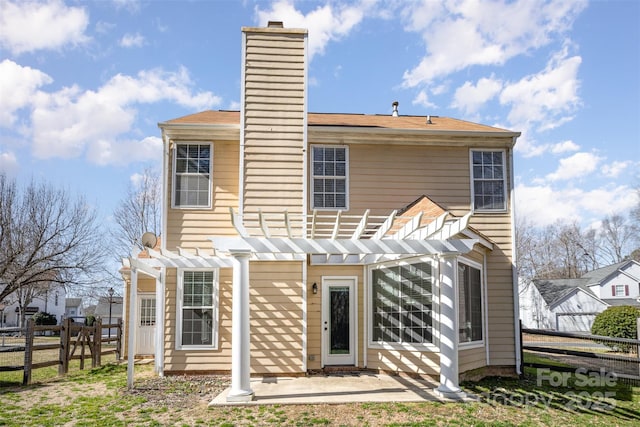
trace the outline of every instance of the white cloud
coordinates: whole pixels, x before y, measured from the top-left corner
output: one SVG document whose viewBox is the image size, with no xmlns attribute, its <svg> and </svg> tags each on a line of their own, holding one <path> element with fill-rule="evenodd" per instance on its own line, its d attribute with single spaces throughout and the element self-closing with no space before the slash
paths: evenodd
<svg viewBox="0 0 640 427">
<path fill-rule="evenodd" d="M 579 178 L 588 175 L 597 169 L 598 165 L 603 158 L 592 153 L 580 152 L 569 157 L 561 159 L 559 163 L 559 166 L 556 171 L 546 176 L 546 180 L 554 181 L 567 180 Z"/>
<path fill-rule="evenodd" d="M 485 103 L 496 96 L 502 88 L 502 84 L 500 81 L 493 78 L 481 78 L 475 86 L 470 82 L 466 82 L 456 90 L 451 107 L 461 109 L 467 114 L 472 114 L 477 112 L 482 106 Z"/>
<path fill-rule="evenodd" d="M 258 25 L 265 27 L 269 20 L 281 20 L 286 28 L 308 28 L 308 35 L 309 61 L 317 54 L 323 54 L 328 43 L 332 41 L 336 41 L 346 36 L 362 21 L 369 2 L 364 2 L 353 5 L 336 5 L 326 4 L 317 8 L 305 15 L 296 9 L 291 0 L 278 0 L 271 4 L 271 8 L 267 10 L 261 10 L 257 5 L 255 11 Z"/>
<path fill-rule="evenodd" d="M 579 150 L 580 147 L 572 141 L 568 140 L 555 144 L 552 145 L 550 151 L 554 154 L 561 154 L 567 152 L 575 151 Z"/>
<path fill-rule="evenodd" d="M 85 31 L 89 22 L 89 18 L 84 8 L 66 6 L 62 1 L 54 0 L 44 2 L 0 0 L 0 45 L 15 54 L 30 52 L 43 49 L 58 49 L 67 45 L 74 46 L 88 41 Z"/>
<path fill-rule="evenodd" d="M 627 160 L 628 161 L 615 161 L 610 164 L 606 164 L 602 166 L 602 171 L 604 175 L 611 178 L 615 178 L 619 176 L 622 172 L 632 165 L 632 162 Z"/>
<path fill-rule="evenodd" d="M 140 71 L 136 77 L 119 74 L 111 78 L 106 84 L 95 91 L 89 90 L 84 91 L 76 86 L 68 87 L 54 93 L 39 92 L 35 97 L 32 116 L 33 142 L 33 152 L 36 157 L 43 158 L 59 157 L 66 158 L 81 156 L 87 148 L 87 157 L 92 161 L 99 164 L 115 163 L 139 156 L 146 159 L 150 154 L 150 143 L 145 139 L 141 145 L 135 145 L 118 140 L 120 136 L 132 130 L 137 116 L 137 105 L 168 101 L 197 110 L 210 108 L 221 103 L 221 99 L 210 92 L 193 92 L 191 79 L 186 69 L 182 68 L 176 72 L 169 72 L 159 69 Z M 137 148 L 135 153 L 128 154 L 132 146 Z"/>
<path fill-rule="evenodd" d="M 99 140 L 94 142 L 90 142 L 87 151 L 87 158 L 92 162 L 99 165 L 125 165 L 130 163 L 153 160 L 159 163 L 161 161 L 162 149 L 162 140 L 158 137 L 147 137 L 139 141 L 129 140 Z"/>
<path fill-rule="evenodd" d="M 9 151 L 5 152 L 0 152 L 0 174 L 3 174 L 7 176 L 15 176 L 19 168 L 19 164 L 16 155 L 12 152 Z"/>
<path fill-rule="evenodd" d="M 544 226 L 552 224 L 558 221 L 575 221 L 591 223 L 608 215 L 627 212 L 636 202 L 634 190 L 626 186 L 606 187 L 587 190 L 572 188 L 554 188 L 545 185 L 529 186 L 520 184 L 516 186 L 515 192 L 516 202 L 516 215 L 521 218 L 525 218 L 535 226 Z"/>
<path fill-rule="evenodd" d="M 507 120 L 514 126 L 520 129 L 531 128 L 534 123 L 538 131 L 552 129 L 572 119 L 572 114 L 581 102 L 578 95 L 579 83 L 577 76 L 581 58 L 577 56 L 569 57 L 567 45 L 563 50 L 557 53 L 549 62 L 543 71 L 526 77 L 515 83 L 507 84 L 500 96 L 500 103 L 511 107 Z"/>
<path fill-rule="evenodd" d="M 38 70 L 28 67 L 24 67 L 8 59 L 4 59 L 0 64 L 0 126 L 8 127 L 15 123 L 16 117 L 15 113 L 16 111 L 29 105 L 38 88 L 54 81 L 48 75 Z"/>
<path fill-rule="evenodd" d="M 125 34 L 119 42 L 120 46 L 127 48 L 136 47 L 142 47 L 145 43 L 145 38 L 141 34 L 138 33 L 134 34 Z"/>
<path fill-rule="evenodd" d="M 425 90 L 421 90 L 415 98 L 413 99 L 412 104 L 414 105 L 418 105 L 422 106 L 426 108 L 434 108 L 437 106 L 436 105 L 429 101 L 429 99 L 428 95 Z"/>
<path fill-rule="evenodd" d="M 425 0 L 406 3 L 401 13 L 404 21 L 406 30 L 421 33 L 426 47 L 426 54 L 415 68 L 405 71 L 403 83 L 405 87 L 414 87 L 420 84 L 430 84 L 433 80 L 474 65 L 501 65 L 511 58 L 548 44 L 554 34 L 561 34 L 569 29 L 576 17 L 586 6 L 586 1 L 582 0 L 559 2 L 533 2 L 528 0 L 510 1 L 495 0 L 478 2 L 466 1 L 438 2 Z"/>
</svg>

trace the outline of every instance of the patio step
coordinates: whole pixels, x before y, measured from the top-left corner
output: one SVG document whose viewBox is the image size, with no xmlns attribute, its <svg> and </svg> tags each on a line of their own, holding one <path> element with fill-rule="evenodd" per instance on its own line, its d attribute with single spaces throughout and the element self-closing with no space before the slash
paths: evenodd
<svg viewBox="0 0 640 427">
<path fill-rule="evenodd" d="M 373 370 L 362 368 L 357 367 L 350 365 L 345 366 L 325 366 L 322 370 L 316 371 L 320 374 L 331 376 L 358 376 L 364 374 L 370 374 L 374 372 Z"/>
</svg>

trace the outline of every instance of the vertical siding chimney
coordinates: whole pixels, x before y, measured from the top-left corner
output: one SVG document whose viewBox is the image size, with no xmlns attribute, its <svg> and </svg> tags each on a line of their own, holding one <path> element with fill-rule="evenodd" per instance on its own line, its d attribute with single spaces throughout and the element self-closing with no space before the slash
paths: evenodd
<svg viewBox="0 0 640 427">
<path fill-rule="evenodd" d="M 282 22 L 273 21 L 266 28 L 242 27 L 242 41 L 241 140 L 241 209 L 243 213 L 257 213 L 260 209 L 263 213 L 288 211 L 293 214 L 302 214 L 306 212 L 304 162 L 306 142 L 307 92 L 306 84 L 307 80 L 307 30 L 284 28 Z"/>
</svg>

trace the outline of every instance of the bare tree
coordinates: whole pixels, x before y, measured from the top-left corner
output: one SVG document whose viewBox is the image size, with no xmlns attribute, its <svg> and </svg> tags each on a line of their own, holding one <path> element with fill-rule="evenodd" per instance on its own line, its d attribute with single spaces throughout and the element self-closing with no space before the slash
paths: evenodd
<svg viewBox="0 0 640 427">
<path fill-rule="evenodd" d="M 72 199 L 67 192 L 42 183 L 32 182 L 22 191 L 4 176 L 0 176 L 0 283 L 4 286 L 0 290 L 0 302 L 12 295 L 21 294 L 21 304 L 28 305 L 33 297 L 38 294 L 38 289 L 60 286 L 78 290 L 84 287 L 91 287 L 104 278 L 104 256 L 106 252 L 105 240 L 96 217 L 96 211 L 89 206 L 83 197 Z"/>
<path fill-rule="evenodd" d="M 633 226 L 624 219 L 623 215 L 613 215 L 605 218 L 602 222 L 602 227 L 600 233 L 602 255 L 606 263 L 617 263 L 623 261 L 631 252 L 631 246 L 636 234 Z"/>
<path fill-rule="evenodd" d="M 118 256 L 129 254 L 132 248 L 136 246 L 142 250 L 141 236 L 147 231 L 159 235 L 161 228 L 161 207 L 162 195 L 160 173 L 150 168 L 146 168 L 139 179 L 130 183 L 126 196 L 120 202 L 114 212 L 114 218 L 118 226 L 114 236 L 118 250 Z"/>
</svg>

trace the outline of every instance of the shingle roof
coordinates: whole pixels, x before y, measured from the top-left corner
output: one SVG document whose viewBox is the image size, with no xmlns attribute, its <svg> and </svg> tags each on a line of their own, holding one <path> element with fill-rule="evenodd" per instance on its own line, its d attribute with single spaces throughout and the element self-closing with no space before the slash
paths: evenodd
<svg viewBox="0 0 640 427">
<path fill-rule="evenodd" d="M 329 126 L 362 127 L 386 129 L 405 129 L 439 131 L 466 131 L 489 132 L 504 132 L 506 137 L 510 134 L 520 134 L 504 129 L 447 117 L 430 116 L 432 122 L 428 125 L 426 116 L 414 116 L 402 115 L 395 117 L 387 115 L 350 114 L 338 113 L 308 113 L 307 120 L 309 126 Z M 240 125 L 240 111 L 217 111 L 209 110 L 166 121 L 162 124 L 185 124 Z"/>
<path fill-rule="evenodd" d="M 601 299 L 605 302 L 611 306 L 634 306 L 638 307 L 640 306 L 640 302 L 633 298 L 616 298 L 614 299 Z"/>
<path fill-rule="evenodd" d="M 533 280 L 533 284 L 537 288 L 545 302 L 550 306 L 578 288 L 582 289 L 589 294 L 595 296 L 591 290 L 586 287 L 587 282 L 581 278 L 579 279 L 556 279 L 548 280 L 544 279 L 538 280 Z"/>
<path fill-rule="evenodd" d="M 590 285 L 599 283 L 622 267 L 623 266 L 631 261 L 627 260 L 622 262 L 603 267 L 589 272 L 580 277 L 588 280 L 588 284 Z"/>
</svg>

